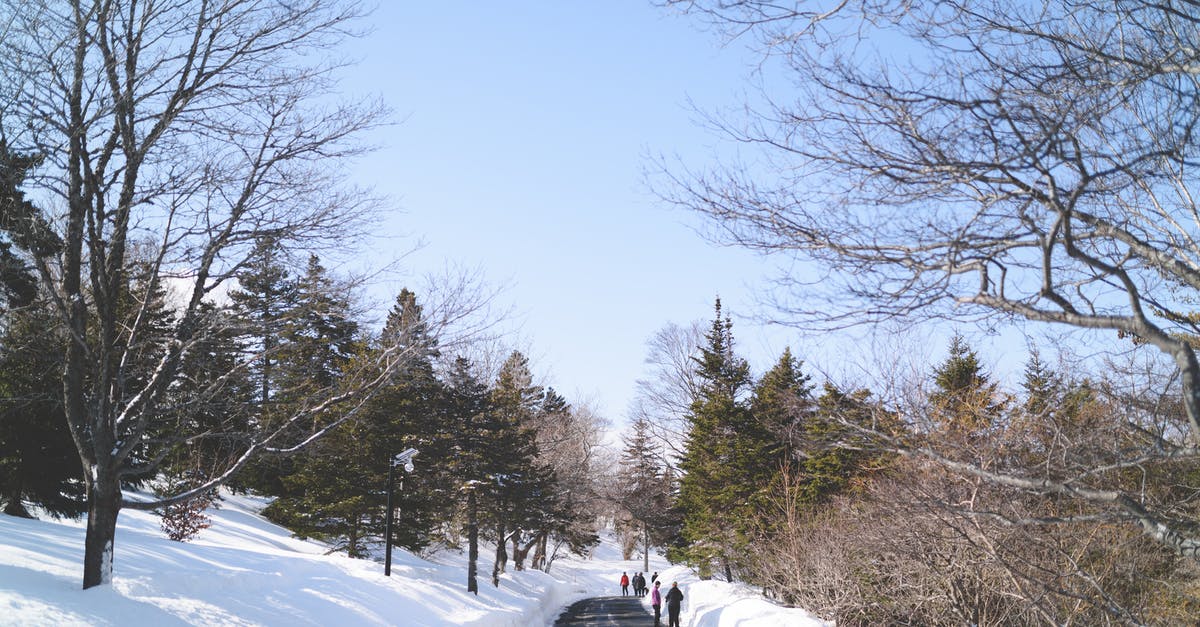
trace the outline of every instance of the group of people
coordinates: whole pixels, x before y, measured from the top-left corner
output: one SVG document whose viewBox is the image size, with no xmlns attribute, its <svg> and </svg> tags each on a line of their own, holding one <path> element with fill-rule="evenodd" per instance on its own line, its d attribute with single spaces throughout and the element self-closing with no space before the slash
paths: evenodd
<svg viewBox="0 0 1200 627">
<path fill-rule="evenodd" d="M 630 583 L 632 583 L 634 596 L 643 597 L 649 592 L 645 576 L 640 572 L 635 573 L 632 579 L 628 577 L 627 573 L 623 572 L 621 578 L 620 583 L 622 590 L 622 596 L 628 596 Z M 654 583 L 659 575 L 656 571 L 650 581 Z"/>
<path fill-rule="evenodd" d="M 665 599 L 668 612 L 668 627 L 679 627 L 681 604 L 684 597 L 676 582 L 672 582 L 671 587 L 664 597 L 660 592 L 661 582 L 657 581 L 658 573 L 654 573 L 650 580 L 653 584 L 653 589 L 647 590 L 646 579 L 642 573 L 636 573 L 632 579 L 623 571 L 620 581 L 623 596 L 628 596 L 631 582 L 636 596 L 642 597 L 649 593 L 651 598 L 651 605 L 654 612 L 655 626 L 660 625 L 661 617 L 661 607 Z"/>
</svg>

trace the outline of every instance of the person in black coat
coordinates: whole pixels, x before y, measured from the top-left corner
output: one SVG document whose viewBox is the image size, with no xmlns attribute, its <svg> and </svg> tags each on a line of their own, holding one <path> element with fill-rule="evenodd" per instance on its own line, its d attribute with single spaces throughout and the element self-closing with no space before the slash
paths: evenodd
<svg viewBox="0 0 1200 627">
<path fill-rule="evenodd" d="M 667 605 L 668 615 L 668 627 L 680 627 L 680 619 L 681 603 L 684 597 L 683 593 L 678 587 L 677 582 L 673 582 L 670 589 L 667 593 L 665 599 Z"/>
</svg>

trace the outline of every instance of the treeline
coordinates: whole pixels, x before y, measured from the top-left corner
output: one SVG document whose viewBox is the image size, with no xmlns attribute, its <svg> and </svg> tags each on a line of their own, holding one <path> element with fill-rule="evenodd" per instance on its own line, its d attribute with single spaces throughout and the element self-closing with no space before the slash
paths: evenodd
<svg viewBox="0 0 1200 627">
<path fill-rule="evenodd" d="M 154 490 L 163 496 L 186 493 L 241 465 L 227 485 L 275 498 L 264 514 L 302 536 L 317 538 L 354 557 L 378 556 L 383 543 L 388 469 L 395 455 L 406 448 L 420 449 L 415 469 L 395 492 L 393 544 L 417 551 L 433 546 L 464 546 L 472 557 L 467 587 L 477 591 L 475 568 L 481 540 L 497 548 L 490 573 L 493 584 L 507 568 L 548 567 L 562 550 L 581 550 L 597 541 L 592 459 L 600 439 L 598 420 L 587 408 L 576 408 L 554 390 L 535 385 L 527 358 L 513 351 L 492 376 L 463 356 L 442 355 L 439 340 L 414 292 L 402 289 L 379 332 L 368 329 L 343 283 L 311 255 L 297 272 L 279 242 L 263 238 L 227 298 L 205 304 L 206 341 L 186 352 L 179 369 L 182 374 L 148 424 L 147 445 L 135 452 L 122 487 Z M 9 289 L 0 322 L 0 502 L 8 515 L 29 516 L 30 505 L 55 516 L 79 516 L 89 508 L 82 467 L 63 409 L 63 349 L 66 332 L 48 294 L 28 271 L 19 275 L 32 290 Z M 177 323 L 168 283 L 147 284 L 148 268 L 135 262 L 129 268 L 122 319 L 124 328 L 146 328 L 151 332 L 123 337 L 123 353 L 142 363 L 122 365 L 131 377 L 149 377 L 171 336 L 152 332 Z M 220 505 L 213 487 L 162 508 L 165 531 L 175 539 L 188 539 L 206 526 L 205 507 Z M 368 393 L 341 401 L 338 391 L 383 377 Z M 255 433 L 274 445 L 253 450 Z"/>
<path fill-rule="evenodd" d="M 975 350 L 959 335 L 950 340 L 948 355 L 918 380 L 876 380 L 879 387 L 904 393 L 877 394 L 868 386 L 817 385 L 789 350 L 757 380 L 735 350 L 732 326 L 718 302 L 714 320 L 690 360 L 690 372 L 676 373 L 668 383 L 692 396 L 681 414 L 643 412 L 624 435 L 622 517 L 633 537 L 667 549 L 668 558 L 694 567 L 701 576 L 748 582 L 775 598 L 847 625 L 906 624 L 1032 625 L 1037 624 L 1189 624 L 1200 609 L 1200 575 L 1191 559 L 1168 550 L 1118 501 L 1130 494 L 1145 507 L 1170 511 L 1174 521 L 1195 520 L 1200 511 L 1194 487 L 1200 479 L 1200 459 L 1128 462 L 1129 452 L 1170 437 L 1184 410 L 1161 395 L 1172 374 L 1146 367 L 1124 370 L 1109 362 L 1103 374 L 1069 376 L 1047 364 L 1036 351 L 1029 356 L 1018 391 L 1006 391 L 985 371 Z M 1114 502 L 1079 498 L 1074 492 L 1111 495 Z"/>
</svg>

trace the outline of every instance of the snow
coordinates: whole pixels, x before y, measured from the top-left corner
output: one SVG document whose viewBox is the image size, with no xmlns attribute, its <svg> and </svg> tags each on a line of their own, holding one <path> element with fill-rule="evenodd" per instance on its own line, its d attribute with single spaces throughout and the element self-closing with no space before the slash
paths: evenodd
<svg viewBox="0 0 1200 627">
<path fill-rule="evenodd" d="M 129 510 L 121 512 L 115 546 L 113 584 L 81 591 L 84 520 L 29 520 L 0 515 L 0 625 L 369 625 L 515 627 L 551 624 L 563 608 L 581 598 L 619 594 L 618 577 L 642 570 L 641 556 L 624 562 L 611 539 L 597 547 L 590 558 L 560 558 L 553 563 L 550 575 L 535 570 L 503 574 L 499 589 L 490 585 L 490 554 L 481 551 L 478 597 L 465 591 L 465 556 L 450 550 L 426 560 L 402 550 L 393 551 L 392 577 L 384 577 L 382 563 L 327 554 L 328 546 L 298 539 L 256 514 L 265 503 L 258 498 L 225 494 L 219 509 L 207 511 L 213 524 L 190 543 L 167 540 L 154 513 Z M 660 571 L 666 587 L 676 579 L 685 593 L 683 624 L 698 627 L 733 625 L 816 627 L 828 625 L 802 611 L 775 606 L 745 586 L 696 579 L 687 569 L 669 566 L 661 556 L 651 556 L 650 573 Z"/>
</svg>

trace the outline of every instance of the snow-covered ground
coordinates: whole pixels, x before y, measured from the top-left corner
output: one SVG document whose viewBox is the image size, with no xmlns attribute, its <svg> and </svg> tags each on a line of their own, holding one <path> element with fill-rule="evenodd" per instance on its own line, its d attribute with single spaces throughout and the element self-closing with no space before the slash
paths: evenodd
<svg viewBox="0 0 1200 627">
<path fill-rule="evenodd" d="M 603 543 L 589 559 L 563 558 L 553 564 L 551 576 L 535 570 L 505 574 L 498 589 L 489 584 L 490 562 L 482 558 L 479 596 L 465 591 L 465 557 L 450 551 L 427 561 L 399 549 L 393 552 L 392 577 L 384 577 L 382 563 L 325 554 L 325 545 L 291 538 L 287 531 L 257 516 L 262 500 L 226 494 L 219 510 L 209 510 L 213 525 L 189 543 L 170 542 L 159 529 L 159 519 L 151 513 L 123 510 L 116 539 L 114 585 L 81 591 L 84 521 L 36 521 L 0 515 L 0 625 L 395 625 L 414 626 L 459 625 L 524 627 L 551 624 L 563 607 L 581 598 L 619 593 L 619 574 L 642 570 L 642 559 L 623 561 L 613 543 Z M 745 586 L 699 581 L 685 569 L 670 566 L 656 555 L 649 566 L 669 582 L 677 579 L 685 594 L 683 624 L 697 626 L 824 626 L 804 611 L 773 606 Z"/>
</svg>

